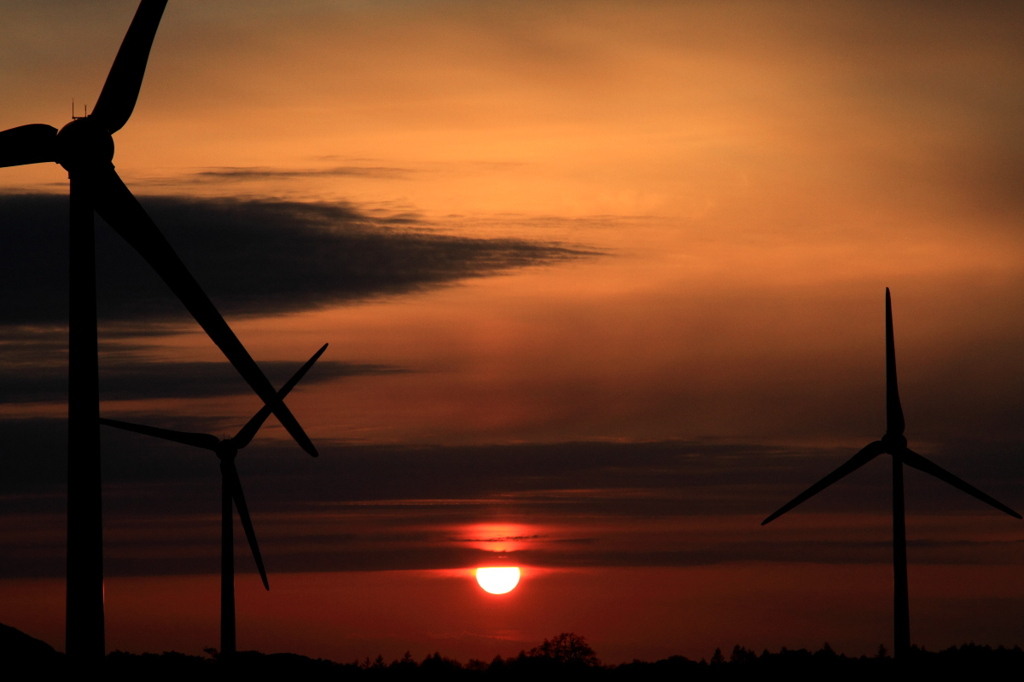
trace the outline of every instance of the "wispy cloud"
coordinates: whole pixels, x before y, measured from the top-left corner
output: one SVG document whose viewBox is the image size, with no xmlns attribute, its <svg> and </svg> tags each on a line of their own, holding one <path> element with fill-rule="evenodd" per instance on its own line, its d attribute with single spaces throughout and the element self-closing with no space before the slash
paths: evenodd
<svg viewBox="0 0 1024 682">
<path fill-rule="evenodd" d="M 384 179 L 406 178 L 414 174 L 413 169 L 387 166 L 363 166 L 346 165 L 322 168 L 284 169 L 265 166 L 227 167 L 210 168 L 196 172 L 184 181 L 207 182 L 214 180 L 226 180 L 230 181 L 249 180 L 286 179 L 310 177 L 364 177 Z"/>
</svg>

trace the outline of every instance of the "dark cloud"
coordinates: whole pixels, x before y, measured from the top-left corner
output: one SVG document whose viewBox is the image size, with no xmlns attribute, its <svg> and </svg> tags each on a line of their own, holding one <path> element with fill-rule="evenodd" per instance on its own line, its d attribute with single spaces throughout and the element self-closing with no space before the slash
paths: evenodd
<svg viewBox="0 0 1024 682">
<path fill-rule="evenodd" d="M 753 514 L 758 521 L 848 459 L 853 449 L 671 441 L 639 443 L 581 442 L 537 444 L 458 446 L 356 445 L 317 441 L 321 456 L 315 460 L 305 456 L 289 441 L 256 440 L 240 457 L 239 466 L 267 511 L 283 512 L 372 508 L 381 514 L 410 512 L 454 519 L 470 518 L 487 508 L 560 515 L 567 510 L 624 517 Z M 139 441 L 146 442 L 154 462 L 177 462 L 189 448 L 111 429 L 104 437 L 105 461 L 111 465 L 107 479 L 113 483 L 147 485 L 186 480 L 170 470 L 135 465 Z M 873 513 L 888 507 L 890 467 L 888 457 L 880 457 L 804 504 L 809 513 Z M 1023 482 L 1013 444 L 978 443 L 975 447 L 986 452 L 986 464 L 968 468 L 929 452 L 930 459 L 1012 506 L 1018 503 L 1016 491 Z M 12 459 L 25 457 L 32 467 L 40 462 L 39 443 L 61 460 L 66 426 L 62 419 L 0 420 L 0 439 Z M 907 499 L 915 513 L 989 512 L 980 502 L 916 470 L 906 470 Z M 133 414 L 132 420 L 163 427 L 199 431 L 241 427 L 219 416 L 173 418 Z M 489 536 L 476 533 L 459 535 L 462 541 L 530 540 L 533 533 Z M 5 477 L 2 490 L 17 494 L 22 476 Z M 26 477 L 42 481 L 42 474 Z M 62 487 L 62 478 L 50 482 Z M 349 371 L 343 364 L 336 372 Z"/>
<path fill-rule="evenodd" d="M 168 398 L 188 398 L 246 394 L 251 391 L 231 366 L 223 362 L 200 362 L 156 363 L 136 358 L 123 358 L 112 366 L 101 366 L 100 375 L 101 400 L 122 400 Z M 0 365 L 0 403 L 65 401 L 67 394 L 67 368 L 65 364 L 34 364 L 30 365 Z M 303 384 L 312 384 L 340 377 L 401 372 L 400 368 L 384 365 L 347 363 L 321 360 L 303 380 Z M 276 385 L 282 385 L 300 364 L 266 360 L 260 366 Z"/>
<path fill-rule="evenodd" d="M 485 538 L 468 538 L 461 541 L 465 542 L 486 543 L 490 543 L 514 541 L 531 540 L 540 539 L 542 536 L 536 534 L 532 535 L 512 536 Z"/>
<path fill-rule="evenodd" d="M 759 525 L 762 518 L 847 458 L 847 450 L 671 441 L 643 443 L 594 442 L 450 447 L 355 446 L 318 442 L 322 457 L 312 460 L 291 443 L 258 439 L 239 455 L 238 467 L 264 552 L 275 571 L 381 570 L 466 567 L 494 557 L 492 541 L 511 543 L 507 558 L 534 566 L 675 566 L 740 561 L 804 561 L 828 563 L 886 563 L 890 560 L 888 459 L 872 463 L 766 528 Z M 106 523 L 111 575 L 207 571 L 217 552 L 219 481 L 217 461 L 211 453 L 112 429 L 103 430 Z M 0 421 L 8 472 L 0 484 L 0 519 L 19 561 L 1 570 L 10 575 L 56 575 L 61 569 L 66 431 L 63 419 Z M 1016 523 L 944 484 L 908 470 L 907 497 L 911 552 L 922 563 L 1019 561 L 1019 541 L 1006 542 Z M 1022 481 L 1011 467 L 957 473 L 1011 505 Z M 212 420 L 158 418 L 135 416 L 134 421 L 219 435 Z M 979 444 L 1005 465 L 1018 455 L 1013 448 L 991 451 L 992 444 Z M 479 524 L 516 524 L 512 533 L 481 533 Z M 956 527 L 943 531 L 946 516 L 963 517 Z"/>
<path fill-rule="evenodd" d="M 471 277 L 485 276 L 527 266 L 548 264 L 593 254 L 563 245 L 512 239 L 479 239 L 440 233 L 411 216 L 371 217 L 347 204 L 310 204 L 265 200 L 197 199 L 181 197 L 143 197 L 143 205 L 222 313 L 229 316 L 285 313 L 375 297 L 419 291 Z M 67 197 L 62 195 L 0 194 L 0 232 L 4 239 L 0 255 L 0 321 L 1 325 L 56 325 L 67 320 Z M 99 311 L 102 323 L 186 320 L 184 308 L 136 253 L 98 220 L 97 251 Z"/>
<path fill-rule="evenodd" d="M 37 512 L 41 500 L 56 499 L 63 493 L 66 480 L 67 434 L 66 421 L 62 418 L 35 418 L 31 419 L 0 419 L 0 442 L 3 448 L 3 470 L 0 476 L 0 498 L 4 512 L 13 509 L 28 512 Z M 63 509 L 63 499 L 56 503 Z"/>
</svg>

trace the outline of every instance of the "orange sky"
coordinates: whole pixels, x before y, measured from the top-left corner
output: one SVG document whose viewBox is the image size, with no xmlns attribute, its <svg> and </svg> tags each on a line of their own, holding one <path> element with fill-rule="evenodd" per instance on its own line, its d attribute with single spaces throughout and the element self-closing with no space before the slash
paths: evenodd
<svg viewBox="0 0 1024 682">
<path fill-rule="evenodd" d="M 376 639 L 302 651 L 340 658 L 430 652 L 490 658 L 569 629 L 590 637 L 605 660 L 683 654 L 708 657 L 715 646 L 817 646 L 826 640 L 865 654 L 890 639 L 885 502 L 888 476 L 881 466 L 765 530 L 757 521 L 883 431 L 883 294 L 892 287 L 902 397 L 912 446 L 1013 507 L 1021 507 L 1022 259 L 1024 75 L 1020 8 L 1009 2 L 972 7 L 844 2 L 821 4 L 560 2 L 204 2 L 171 0 L 157 36 L 138 107 L 115 141 L 117 171 L 136 195 L 210 208 L 237 200 L 343 204 L 386 235 L 518 240 L 574 250 L 574 256 L 425 283 L 417 288 L 298 300 L 276 314 L 227 317 L 256 360 L 299 363 L 326 340 L 329 360 L 388 369 L 300 384 L 288 403 L 330 461 L 304 461 L 274 421 L 263 431 L 249 471 L 239 466 L 272 574 L 275 547 L 287 589 L 311 600 L 303 576 L 320 576 L 336 590 L 405 590 L 411 600 L 427 570 L 462 570 L 467 555 L 377 561 L 350 586 L 330 569 L 356 571 L 359 552 L 447 551 L 442 530 L 455 523 L 523 523 L 544 527 L 543 536 L 585 538 L 597 549 L 541 554 L 556 581 L 585 568 L 578 590 L 605 593 L 600 615 L 572 605 L 551 615 L 524 608 L 505 626 L 467 607 L 446 616 L 442 637 L 389 601 Z M 1020 644 L 1021 630 L 1003 616 L 1021 599 L 1009 576 L 1020 563 L 1019 528 L 932 482 L 908 478 L 912 574 L 914 639 L 933 647 L 965 641 Z M 0 90 L 9 93 L 0 127 L 67 121 L 71 100 L 92 106 L 136 2 L 45 4 L 18 0 L 0 8 Z M 125 456 L 140 442 L 122 434 L 104 435 L 114 454 L 107 462 L 111 646 L 202 648 L 184 634 L 140 625 L 112 586 L 174 582 L 145 558 L 178 552 L 151 539 L 174 518 L 200 520 L 174 573 L 194 573 L 203 553 L 215 558 L 215 470 L 197 454 L 171 492 L 157 492 L 154 474 Z M 758 596 L 749 623 L 725 619 L 702 633 L 679 630 L 679 616 L 626 608 L 616 596 L 628 572 L 647 572 L 668 604 L 721 600 L 730 619 L 751 575 L 784 594 L 800 581 L 779 576 L 800 561 L 823 562 L 852 587 L 840 596 L 815 589 L 817 612 L 778 623 L 779 594 Z M 61 570 L 61 487 L 21 470 L 1 493 L 0 531 L 24 558 L 4 574 L 7 595 L 24 579 Z M 104 415 L 230 434 L 259 406 L 239 389 L 188 396 L 153 391 L 105 398 Z M 214 346 L 187 324 L 174 323 L 166 333 L 104 338 L 104 366 L 221 360 Z M 2 192 L 67 192 L 62 169 L 47 164 L 0 170 Z M 22 398 L 13 388 L 0 413 L 10 428 L 63 414 L 62 398 Z M 949 585 L 964 614 L 983 613 L 999 628 L 943 630 L 933 596 Z M 565 443 L 616 444 L 622 451 L 555 470 Z M 240 630 L 241 647 L 297 648 L 283 629 Z M 648 646 L 626 634 L 641 621 L 681 634 Z M 32 354 L 12 341 L 0 348 L 9 367 L 32 369 Z M 325 544 L 321 552 L 289 546 L 288 534 L 305 528 Z M 647 445 L 665 442 L 701 452 L 653 460 Z M 415 501 L 432 500 L 448 514 L 417 526 Z M 168 505 L 124 526 L 146 493 Z M 869 560 L 813 543 L 872 544 Z M 273 610 L 254 593 L 239 622 Z M 9 339 L 41 326 L 4 319 Z M 960 592 L 981 580 L 1000 587 L 994 595 Z M 342 614 L 329 621 L 337 639 L 351 637 Z M 666 566 L 650 557 L 665 544 L 677 552 Z M 368 550 L 359 539 L 379 528 L 387 537 Z M 870 600 L 874 612 L 851 619 L 842 613 Z M 40 529 L 37 543 L 16 530 L 30 519 Z M 984 563 L 966 580 L 945 569 Z M 119 646 L 124 631 L 153 633 Z M 969 514 L 951 530 L 949 508 Z M 513 649 L 491 646 L 507 629 Z M 180 226 L 160 223 L 176 246 Z M 167 463 L 191 457 L 164 447 Z"/>
</svg>

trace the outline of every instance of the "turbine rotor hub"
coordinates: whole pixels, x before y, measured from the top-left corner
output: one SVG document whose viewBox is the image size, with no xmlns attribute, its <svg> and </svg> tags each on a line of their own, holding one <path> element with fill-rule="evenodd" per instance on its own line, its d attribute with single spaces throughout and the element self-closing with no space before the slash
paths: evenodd
<svg viewBox="0 0 1024 682">
<path fill-rule="evenodd" d="M 907 444 L 907 439 L 901 434 L 891 434 L 887 433 L 882 437 L 881 442 L 887 452 L 892 453 L 906 448 Z"/>
<path fill-rule="evenodd" d="M 62 128 L 56 135 L 56 161 L 69 172 L 75 170 L 110 166 L 114 153 L 114 144 L 112 136 L 97 122 L 86 117 L 73 120 Z"/>
<path fill-rule="evenodd" d="M 235 459 L 239 449 L 231 439 L 221 441 L 219 446 L 215 452 L 216 456 L 223 462 L 227 462 Z"/>
</svg>

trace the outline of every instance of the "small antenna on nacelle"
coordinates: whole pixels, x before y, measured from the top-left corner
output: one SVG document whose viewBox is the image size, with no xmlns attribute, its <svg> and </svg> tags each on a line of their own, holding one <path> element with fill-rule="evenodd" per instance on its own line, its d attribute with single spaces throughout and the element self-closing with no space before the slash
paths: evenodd
<svg viewBox="0 0 1024 682">
<path fill-rule="evenodd" d="M 72 116 L 72 120 L 76 120 L 80 118 L 86 118 L 88 115 L 88 109 L 87 105 L 83 105 L 84 111 L 83 116 L 79 117 L 75 115 L 75 105 L 73 97 L 71 101 Z"/>
</svg>

